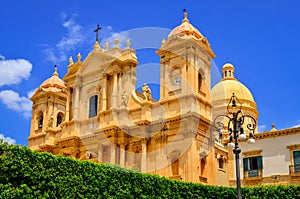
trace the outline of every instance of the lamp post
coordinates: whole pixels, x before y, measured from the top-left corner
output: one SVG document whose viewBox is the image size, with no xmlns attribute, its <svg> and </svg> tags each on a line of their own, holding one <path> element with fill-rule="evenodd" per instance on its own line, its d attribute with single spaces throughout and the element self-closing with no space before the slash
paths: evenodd
<svg viewBox="0 0 300 199">
<path fill-rule="evenodd" d="M 228 122 L 227 127 L 229 134 L 229 140 L 228 147 L 233 147 L 233 153 L 235 154 L 236 176 L 236 180 L 238 199 L 241 199 L 241 187 L 240 176 L 239 155 L 241 151 L 241 150 L 238 145 L 238 141 L 241 140 L 245 140 L 247 136 L 246 135 L 244 131 L 243 125 L 245 122 L 245 118 L 250 118 L 249 124 L 245 124 L 247 128 L 249 131 L 249 143 L 255 143 L 255 140 L 253 139 L 254 131 L 256 127 L 256 122 L 255 118 L 249 115 L 244 115 L 243 111 L 242 110 L 242 105 L 237 97 L 233 93 L 232 97 L 231 97 L 227 106 L 227 114 L 225 115 L 218 115 L 214 120 L 214 125 L 219 133 L 219 137 L 222 138 L 222 129 L 224 129 L 224 119 L 227 118 Z"/>
</svg>

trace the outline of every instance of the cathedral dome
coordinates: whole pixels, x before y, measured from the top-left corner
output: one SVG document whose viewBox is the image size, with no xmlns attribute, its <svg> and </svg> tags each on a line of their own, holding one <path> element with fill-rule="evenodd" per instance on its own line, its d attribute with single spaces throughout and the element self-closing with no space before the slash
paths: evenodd
<svg viewBox="0 0 300 199">
<path fill-rule="evenodd" d="M 51 77 L 44 81 L 40 86 L 43 90 L 56 92 L 60 91 L 64 89 L 66 89 L 65 82 L 61 79 L 58 77 L 57 68 L 56 66 L 55 69 L 55 70 Z"/>
<path fill-rule="evenodd" d="M 243 105 L 243 107 L 247 107 L 253 109 L 255 109 L 255 113 L 256 111 L 256 104 L 254 100 L 253 96 L 249 89 L 243 84 L 237 80 L 234 76 L 234 67 L 231 63 L 226 63 L 222 68 L 222 72 L 223 76 L 222 80 L 212 88 L 211 94 L 212 98 L 212 102 L 215 107 L 223 106 L 225 107 L 229 101 L 229 100 L 233 94 L 234 93 L 241 102 Z"/>
<path fill-rule="evenodd" d="M 245 115 L 249 115 L 255 118 L 257 122 L 259 112 L 258 114 L 256 103 L 250 90 L 243 84 L 237 80 L 234 76 L 234 67 L 231 63 L 226 63 L 222 68 L 222 72 L 223 76 L 222 80 L 213 87 L 211 91 L 212 103 L 213 107 L 212 108 L 212 115 L 214 120 L 218 115 L 227 114 L 227 107 L 230 100 L 233 94 L 237 97 L 242 106 L 242 110 Z M 245 118 L 245 124 L 249 124 L 253 121 L 249 118 Z M 227 122 L 223 121 L 225 129 L 227 128 Z M 257 129 L 254 131 L 257 132 Z"/>
<path fill-rule="evenodd" d="M 243 84 L 235 79 L 233 80 L 228 79 L 224 81 L 222 81 L 220 82 L 213 87 L 212 92 L 212 100 L 215 101 L 219 100 L 230 99 L 233 93 L 240 99 L 243 99 L 248 100 L 255 103 L 252 95 L 248 88 Z"/>
<path fill-rule="evenodd" d="M 181 37 L 184 36 L 191 36 L 197 38 L 195 39 L 199 39 L 203 38 L 203 36 L 200 32 L 200 31 L 195 28 L 192 24 L 190 24 L 188 19 L 187 17 L 188 15 L 185 11 L 184 15 L 184 19 L 182 20 L 182 24 L 176 27 L 172 30 L 168 36 L 168 37 L 177 36 Z"/>
</svg>

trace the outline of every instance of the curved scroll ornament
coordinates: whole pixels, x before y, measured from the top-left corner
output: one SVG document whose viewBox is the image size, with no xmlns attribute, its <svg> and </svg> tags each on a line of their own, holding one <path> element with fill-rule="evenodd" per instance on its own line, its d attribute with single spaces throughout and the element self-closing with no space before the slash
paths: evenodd
<svg viewBox="0 0 300 199">
<path fill-rule="evenodd" d="M 231 119 L 230 117 L 224 114 L 220 115 L 219 115 L 215 117 L 214 121 L 214 125 L 217 130 L 217 132 L 219 133 L 219 137 L 221 140 L 222 136 L 222 131 L 224 128 L 225 127 L 224 120 L 226 117 L 229 120 L 228 125 L 229 126 Z"/>
</svg>

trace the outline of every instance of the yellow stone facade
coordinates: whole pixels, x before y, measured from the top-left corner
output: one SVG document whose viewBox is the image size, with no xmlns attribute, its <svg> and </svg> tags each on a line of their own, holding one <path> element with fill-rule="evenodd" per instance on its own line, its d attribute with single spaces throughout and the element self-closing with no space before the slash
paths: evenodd
<svg viewBox="0 0 300 199">
<path fill-rule="evenodd" d="M 228 63 L 222 69 L 223 77 L 221 81 L 211 89 L 211 61 L 215 56 L 208 41 L 189 21 L 187 13 L 184 13 L 184 17 L 180 25 L 174 28 L 169 34 L 167 39 L 162 41 L 162 45 L 156 52 L 160 59 L 160 101 L 153 100 L 150 87 L 145 83 L 142 88 L 142 92 L 138 92 L 136 88 L 138 61 L 135 50 L 130 47 L 131 43 L 128 39 L 124 50 L 119 47 L 119 39 L 114 40 L 115 45 L 110 49 L 107 42 L 102 49 L 97 40 L 92 50 L 83 61 L 79 53 L 75 63 L 70 56 L 67 74 L 60 80 L 56 67 L 51 77 L 42 83 L 31 98 L 33 103 L 30 135 L 28 139 L 28 146 L 34 150 L 50 152 L 54 154 L 61 154 L 82 160 L 88 160 L 101 163 L 117 164 L 123 167 L 168 177 L 172 179 L 215 185 L 230 186 L 234 177 L 234 164 L 232 152 L 228 150 L 223 141 L 218 139 L 212 125 L 214 117 L 219 114 L 223 114 L 233 91 L 243 104 L 243 110 L 257 119 L 258 115 L 254 99 L 250 91 L 234 77 L 234 66 Z"/>
<path fill-rule="evenodd" d="M 207 40 L 189 21 L 186 12 L 181 24 L 173 29 L 166 40 L 163 40 L 161 48 L 156 51 L 160 58 L 160 101 L 152 99 L 150 87 L 145 83 L 141 93 L 136 91 L 136 68 L 138 64 L 135 50 L 130 48 L 130 40 L 126 41 L 126 49 L 119 48 L 119 40 L 115 39 L 115 46 L 109 50 L 107 43 L 102 50 L 97 40 L 92 50 L 82 62 L 80 53 L 75 63 L 70 56 L 68 70 L 63 79 L 59 79 L 57 71 L 37 89 L 32 97 L 33 105 L 31 129 L 28 144 L 31 149 L 65 155 L 83 160 L 88 159 L 95 162 L 116 164 L 149 173 L 157 174 L 175 179 L 210 184 L 227 184 L 226 166 L 218 173 L 218 158 L 226 160 L 227 152 L 222 146 L 214 147 L 213 136 L 210 128 L 212 120 L 212 107 L 210 89 L 210 77 L 211 61 L 215 56 Z"/>
</svg>

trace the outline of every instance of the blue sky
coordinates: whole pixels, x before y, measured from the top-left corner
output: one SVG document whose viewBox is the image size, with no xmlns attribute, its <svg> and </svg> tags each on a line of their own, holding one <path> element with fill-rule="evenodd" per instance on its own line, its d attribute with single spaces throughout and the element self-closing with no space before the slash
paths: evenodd
<svg viewBox="0 0 300 199">
<path fill-rule="evenodd" d="M 0 0 L 0 120 L 0 138 L 4 138 L 11 143 L 26 144 L 30 129 L 31 113 L 31 104 L 28 98 L 32 92 L 36 88 L 53 73 L 53 65 L 58 64 L 59 74 L 61 78 L 67 70 L 68 58 L 71 54 L 75 60 L 78 52 L 85 58 L 92 47 L 95 40 L 94 29 L 98 23 L 103 27 L 100 36 L 102 43 L 108 38 L 116 35 L 120 32 L 150 27 L 168 31 L 180 24 L 183 16 L 182 9 L 187 8 L 189 21 L 207 37 L 216 55 L 214 62 L 220 71 L 228 56 L 230 61 L 236 68 L 236 77 L 252 91 L 260 112 L 259 123 L 261 130 L 270 129 L 273 121 L 278 129 L 289 128 L 300 124 L 300 85 L 299 81 L 300 65 L 299 61 L 300 47 L 300 2 L 296 0 L 266 0 L 262 1 L 254 0 L 244 0 L 178 1 L 104 1 L 52 0 L 34 1 Z M 159 58 L 155 54 L 155 45 L 150 48 L 137 49 L 140 68 L 159 63 Z M 139 79 L 144 81 L 148 78 L 158 79 L 158 74 L 144 76 L 143 69 L 138 69 Z M 150 34 L 142 36 L 148 41 L 159 43 L 161 38 L 154 41 Z M 125 39 L 121 36 L 120 40 L 124 43 Z"/>
</svg>

